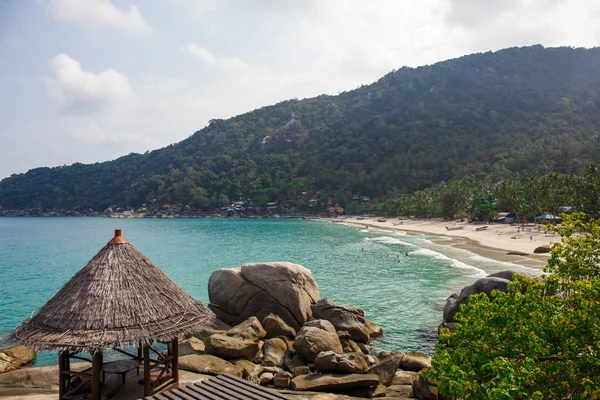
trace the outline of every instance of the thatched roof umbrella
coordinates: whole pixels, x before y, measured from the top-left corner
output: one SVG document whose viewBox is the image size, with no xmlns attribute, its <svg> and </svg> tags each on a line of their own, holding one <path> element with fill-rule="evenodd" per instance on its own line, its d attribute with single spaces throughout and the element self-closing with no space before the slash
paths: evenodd
<svg viewBox="0 0 600 400">
<path fill-rule="evenodd" d="M 35 349 L 47 349 L 68 352 L 88 351 L 93 354 L 101 353 L 102 349 L 128 345 L 150 345 L 155 342 L 167 342 L 175 340 L 179 334 L 192 335 L 212 323 L 213 315 L 208 309 L 181 289 L 121 235 L 121 230 L 116 230 L 114 238 L 51 299 L 34 315 L 25 321 L 14 330 L 13 338 Z"/>
</svg>

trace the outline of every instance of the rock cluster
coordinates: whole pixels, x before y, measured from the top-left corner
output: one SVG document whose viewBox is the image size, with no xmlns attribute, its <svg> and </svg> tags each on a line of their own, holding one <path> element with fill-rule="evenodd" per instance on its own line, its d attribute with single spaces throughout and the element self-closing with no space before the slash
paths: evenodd
<svg viewBox="0 0 600 400">
<path fill-rule="evenodd" d="M 367 319 L 361 309 L 347 305 L 339 305 L 328 299 L 319 299 L 318 287 L 309 270 L 299 265 L 287 263 L 246 264 L 240 268 L 218 270 L 209 279 L 210 307 L 221 320 L 236 326 L 204 331 L 202 338 L 204 349 L 193 339 L 187 339 L 186 346 L 187 355 L 180 357 L 180 368 L 207 374 L 230 373 L 260 384 L 299 391 L 333 391 L 361 397 L 415 397 L 413 386 L 419 381 L 418 371 L 430 367 L 430 358 L 423 353 L 403 353 L 399 352 L 371 354 L 370 340 L 383 334 L 381 328 Z"/>
</svg>

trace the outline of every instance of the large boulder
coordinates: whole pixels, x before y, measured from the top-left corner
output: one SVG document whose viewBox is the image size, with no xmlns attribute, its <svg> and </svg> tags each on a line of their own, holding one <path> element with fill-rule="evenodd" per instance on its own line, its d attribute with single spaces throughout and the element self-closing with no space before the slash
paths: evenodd
<svg viewBox="0 0 600 400">
<path fill-rule="evenodd" d="M 353 373 L 366 373 L 369 367 L 367 357 L 361 352 L 337 354 L 331 350 L 326 352 L 321 352 L 316 358 L 314 362 L 316 368 L 321 371 L 326 372 Z"/>
<path fill-rule="evenodd" d="M 329 322 L 321 320 L 313 320 L 303 327 L 298 333 L 294 341 L 294 349 L 303 359 L 309 362 L 313 362 L 322 351 L 332 351 L 339 354 L 343 353 L 343 347 L 333 327 Z"/>
<path fill-rule="evenodd" d="M 400 363 L 398 367 L 405 371 L 409 371 L 418 372 L 426 368 L 431 368 L 431 357 L 421 352 L 408 352 L 403 354 Z"/>
<path fill-rule="evenodd" d="M 313 375 L 301 375 L 294 378 L 291 383 L 292 389 L 299 391 L 324 391 L 342 389 L 349 389 L 359 387 L 374 387 L 378 385 L 379 381 L 377 375 L 371 374 L 315 374 Z"/>
<path fill-rule="evenodd" d="M 58 365 L 51 366 L 39 367 L 17 369 L 0 375 L 0 387 L 42 388 L 49 389 L 57 388 L 59 384 L 58 379 L 59 378 Z M 71 364 L 71 369 L 78 372 L 82 371 L 91 367 L 91 363 L 83 362 Z"/>
<path fill-rule="evenodd" d="M 393 353 L 388 356 L 384 358 L 378 363 L 370 368 L 368 371 L 368 373 L 377 375 L 381 384 L 386 386 L 390 386 L 395 376 L 397 370 L 402 360 L 403 354 L 398 352 L 399 353 Z"/>
<path fill-rule="evenodd" d="M 266 333 L 266 338 L 272 338 L 282 336 L 292 338 L 296 337 L 296 330 L 287 324 L 278 316 L 274 314 L 268 314 L 262 321 L 262 325 Z"/>
<path fill-rule="evenodd" d="M 205 343 L 207 353 L 229 360 L 232 359 L 243 358 L 249 360 L 253 360 L 259 349 L 258 342 L 220 334 L 214 334 L 207 339 Z"/>
<path fill-rule="evenodd" d="M 268 263 L 246 264 L 239 268 L 225 269 L 220 269 L 212 273 L 208 281 L 209 301 L 209 307 L 217 316 L 221 320 L 229 324 L 237 324 L 252 316 L 257 316 L 260 320 L 272 313 L 279 316 L 289 325 L 297 330 L 311 317 L 311 305 L 319 301 L 319 290 L 310 270 L 300 265 L 286 262 L 270 262 Z"/>
<path fill-rule="evenodd" d="M 321 299 L 315 304 L 311 306 L 313 318 L 326 320 L 332 323 L 336 330 L 348 332 L 353 340 L 369 343 L 369 332 L 365 325 L 364 312 L 359 308 L 347 305 L 338 305 L 327 299 Z"/>
<path fill-rule="evenodd" d="M 12 347 L 0 351 L 0 374 L 4 373 L 18 369 L 22 366 L 30 363 L 35 357 L 37 353 L 30 348 L 22 345 Z"/>
<path fill-rule="evenodd" d="M 260 375 L 263 371 L 263 367 L 259 365 L 253 363 L 247 360 L 242 359 L 234 361 L 234 365 L 243 368 L 243 378 L 254 383 L 260 383 Z"/>
<path fill-rule="evenodd" d="M 180 369 L 195 372 L 212 375 L 229 374 L 242 378 L 244 373 L 244 368 L 233 364 L 220 358 L 210 355 L 199 355 L 193 354 L 179 357 L 178 361 Z"/>
<path fill-rule="evenodd" d="M 228 330 L 226 334 L 227 336 L 236 337 L 245 340 L 254 341 L 256 342 L 266 336 L 266 332 L 263 327 L 259 320 L 254 316 L 253 316 L 239 324 Z"/>
<path fill-rule="evenodd" d="M 181 356 L 192 354 L 204 354 L 205 350 L 205 345 L 203 341 L 195 337 L 190 337 L 190 338 L 180 341 L 178 345 L 178 355 Z"/>
<path fill-rule="evenodd" d="M 534 249 L 533 253 L 539 254 L 550 253 L 551 249 L 549 245 L 543 245 Z"/>
<path fill-rule="evenodd" d="M 263 357 L 262 364 L 266 366 L 284 366 L 283 359 L 288 349 L 286 342 L 280 338 L 272 338 L 265 341 L 262 349 Z"/>
<path fill-rule="evenodd" d="M 414 396 L 412 384 L 408 384 L 406 385 L 391 385 L 387 387 L 386 394 L 387 397 L 396 398 L 413 398 Z"/>
<path fill-rule="evenodd" d="M 497 290 L 505 292 L 511 281 L 507 279 L 498 277 L 486 277 L 477 280 L 472 284 L 454 293 L 447 300 L 443 312 L 443 321 L 447 323 L 450 322 L 455 322 L 454 317 L 459 310 L 461 305 L 467 303 L 469 295 L 484 293 L 490 297 L 493 290 Z"/>
<path fill-rule="evenodd" d="M 370 337 L 370 338 L 374 338 L 382 336 L 384 334 L 383 330 L 380 326 L 369 320 L 365 319 L 365 327 Z"/>
</svg>

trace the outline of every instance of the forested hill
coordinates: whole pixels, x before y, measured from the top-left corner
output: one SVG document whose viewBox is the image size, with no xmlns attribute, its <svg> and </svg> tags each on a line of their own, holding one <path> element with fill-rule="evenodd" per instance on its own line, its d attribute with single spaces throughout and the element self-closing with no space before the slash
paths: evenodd
<svg viewBox="0 0 600 400">
<path fill-rule="evenodd" d="M 419 68 L 403 68 L 389 73 L 373 84 L 337 95 L 287 101 L 226 120 L 212 120 L 208 126 L 179 143 L 141 155 L 131 154 L 109 162 L 53 168 L 38 168 L 3 180 L 0 184 L 0 206 L 12 208 L 40 207 L 49 208 L 71 208 L 76 206 L 101 210 L 111 205 L 136 207 L 144 203 L 163 204 L 183 203 L 202 208 L 216 205 L 226 197 L 243 196 L 260 204 L 270 201 L 296 199 L 299 192 L 307 191 L 314 197 L 384 196 L 393 193 L 407 193 L 442 181 L 469 176 L 498 179 L 516 173 L 577 172 L 592 162 L 600 163 L 600 49 L 546 48 L 535 46 L 471 55 Z"/>
</svg>

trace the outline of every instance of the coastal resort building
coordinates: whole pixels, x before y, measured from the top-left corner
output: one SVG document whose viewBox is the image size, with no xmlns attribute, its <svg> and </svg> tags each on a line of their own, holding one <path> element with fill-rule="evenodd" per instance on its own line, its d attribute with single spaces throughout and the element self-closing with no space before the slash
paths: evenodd
<svg viewBox="0 0 600 400">
<path fill-rule="evenodd" d="M 213 314 L 199 302 L 187 294 L 123 237 L 120 230 L 116 230 L 115 235 L 84 268 L 78 272 L 36 313 L 26 320 L 13 331 L 12 338 L 36 350 L 55 350 L 59 352 L 59 399 L 85 399 L 100 400 L 118 391 L 120 374 L 124 385 L 127 372 L 135 370 L 140 374 L 140 366 L 143 372 L 139 382 L 144 384 L 144 397 L 161 391 L 178 387 L 178 335 L 193 335 L 213 323 Z M 126 359 L 109 362 L 104 362 L 103 354 L 106 349 L 113 349 L 112 353 L 124 355 Z M 84 360 L 92 362 L 92 366 L 86 370 L 72 368 L 71 360 Z"/>
<path fill-rule="evenodd" d="M 334 206 L 328 207 L 328 210 L 330 214 L 341 215 L 344 213 L 344 208 L 339 205 L 340 204 L 335 204 Z"/>
</svg>

